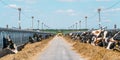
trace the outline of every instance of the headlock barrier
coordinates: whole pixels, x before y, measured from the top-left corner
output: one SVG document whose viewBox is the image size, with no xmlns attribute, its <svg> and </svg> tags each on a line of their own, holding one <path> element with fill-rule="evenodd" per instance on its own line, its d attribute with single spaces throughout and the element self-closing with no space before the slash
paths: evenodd
<svg viewBox="0 0 120 60">
<path fill-rule="evenodd" d="M 14 29 L 0 28 L 0 52 L 6 47 L 3 45 L 7 44 L 6 42 L 6 38 L 7 38 L 9 42 L 9 38 L 12 42 L 13 43 L 17 46 L 17 47 L 25 44 L 29 42 L 30 42 L 30 36 L 32 40 L 34 40 L 35 43 L 38 39 L 38 36 L 40 40 L 45 39 L 55 34 L 43 32 L 32 31 L 28 30 L 22 30 Z"/>
</svg>

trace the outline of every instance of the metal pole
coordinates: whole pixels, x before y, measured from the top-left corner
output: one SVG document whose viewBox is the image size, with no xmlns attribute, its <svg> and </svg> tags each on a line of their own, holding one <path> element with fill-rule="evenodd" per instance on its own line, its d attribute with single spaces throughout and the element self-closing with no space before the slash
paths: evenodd
<svg viewBox="0 0 120 60">
<path fill-rule="evenodd" d="M 33 20 L 34 20 L 34 16 L 32 16 L 32 29 L 34 29 L 33 26 L 34 25 Z"/>
<path fill-rule="evenodd" d="M 46 29 L 46 25 L 44 23 L 43 27 L 44 25 L 44 29 Z"/>
<path fill-rule="evenodd" d="M 8 27 L 8 23 L 6 26 L 7 30 L 9 26 Z"/>
<path fill-rule="evenodd" d="M 87 18 L 89 17 L 85 16 L 85 29 L 87 29 Z"/>
<path fill-rule="evenodd" d="M 19 29 L 21 29 L 21 8 L 18 8 L 19 14 L 19 19 L 18 23 L 19 25 Z"/>
<path fill-rule="evenodd" d="M 74 30 L 74 24 L 73 26 L 73 32 Z"/>
<path fill-rule="evenodd" d="M 39 23 L 40 21 L 38 19 L 38 31 L 39 29 Z"/>
<path fill-rule="evenodd" d="M 99 27 L 101 30 L 102 25 L 101 27 L 101 18 L 100 13 L 101 9 L 98 9 L 99 19 Z"/>
<path fill-rule="evenodd" d="M 76 21 L 76 31 L 77 29 L 77 25 L 78 23 Z"/>
<path fill-rule="evenodd" d="M 43 25 L 44 23 L 42 21 L 42 32 L 43 30 Z"/>
<path fill-rule="evenodd" d="M 70 29 L 72 29 L 72 26 L 70 26 Z"/>
<path fill-rule="evenodd" d="M 79 31 L 81 28 L 81 21 L 79 21 Z"/>
<path fill-rule="evenodd" d="M 115 32 L 117 28 L 117 27 L 116 23 L 114 26 Z"/>
</svg>

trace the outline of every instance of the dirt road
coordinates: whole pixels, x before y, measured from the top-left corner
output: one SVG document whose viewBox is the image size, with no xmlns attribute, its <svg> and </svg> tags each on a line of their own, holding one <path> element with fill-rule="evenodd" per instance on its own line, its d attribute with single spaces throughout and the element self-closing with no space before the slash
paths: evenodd
<svg viewBox="0 0 120 60">
<path fill-rule="evenodd" d="M 80 55 L 76 53 L 76 52 L 72 50 L 70 44 L 67 43 L 62 37 L 58 37 L 56 36 L 50 43 L 47 49 L 44 50 L 46 51 L 44 51 L 40 54 L 37 56 L 36 60 L 86 60 L 84 58 L 80 57 Z"/>
</svg>

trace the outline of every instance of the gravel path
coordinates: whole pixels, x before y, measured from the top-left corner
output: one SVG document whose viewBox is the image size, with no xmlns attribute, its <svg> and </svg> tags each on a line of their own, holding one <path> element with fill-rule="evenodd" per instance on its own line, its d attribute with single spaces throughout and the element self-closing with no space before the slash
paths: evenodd
<svg viewBox="0 0 120 60">
<path fill-rule="evenodd" d="M 46 50 L 41 53 L 41 55 L 40 53 L 36 59 L 37 60 L 86 60 L 84 58 L 80 57 L 80 55 L 76 53 L 76 52 L 72 50 L 70 45 L 61 37 L 57 37 L 57 35 L 50 43 L 47 49 L 44 49 Z"/>
</svg>

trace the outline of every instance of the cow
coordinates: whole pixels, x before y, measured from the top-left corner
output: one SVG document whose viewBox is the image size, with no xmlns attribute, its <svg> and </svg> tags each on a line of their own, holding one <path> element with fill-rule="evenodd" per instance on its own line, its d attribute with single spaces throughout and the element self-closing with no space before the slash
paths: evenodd
<svg viewBox="0 0 120 60">
<path fill-rule="evenodd" d="M 91 44 L 95 46 L 98 46 L 101 41 L 102 43 L 103 31 L 101 30 L 95 30 L 90 33 L 95 36 L 92 37 L 93 42 Z"/>
<path fill-rule="evenodd" d="M 35 41 L 39 41 L 39 37 L 37 33 L 36 33 L 32 35 L 34 36 L 33 37 Z"/>
<path fill-rule="evenodd" d="M 110 49 L 109 45 L 110 47 L 111 43 L 113 47 L 114 45 L 114 44 L 110 42 L 115 39 L 112 39 L 112 37 L 119 31 L 111 30 L 95 30 L 93 31 L 92 32 L 93 36 L 94 34 L 93 41 L 92 45 L 104 47 L 108 49 Z"/>
<path fill-rule="evenodd" d="M 84 32 L 80 35 L 81 37 L 81 42 L 86 43 L 87 43 L 88 37 L 88 32 Z"/>
<path fill-rule="evenodd" d="M 104 30 L 95 30 L 91 32 L 93 33 L 91 34 L 95 35 L 93 37 L 93 41 L 92 45 L 104 47 L 106 47 L 109 41 L 109 40 L 113 35 L 112 31 Z"/>
<path fill-rule="evenodd" d="M 42 36 L 43 35 L 39 34 L 38 39 L 40 42 L 42 40 Z"/>
<path fill-rule="evenodd" d="M 74 40 L 79 38 L 80 42 L 87 43 L 89 43 L 95 46 L 98 46 L 103 47 L 107 49 L 113 49 L 117 48 L 120 49 L 120 31 L 116 30 L 105 30 L 97 29 L 99 30 L 88 31 L 81 33 L 83 34 L 77 34 L 80 32 L 69 33 L 71 34 L 69 34 L 72 39 L 74 39 Z"/>
<path fill-rule="evenodd" d="M 72 38 L 70 39 L 76 40 L 80 40 L 81 38 L 81 36 L 79 36 L 83 33 L 81 32 L 73 32 L 75 33 L 71 33 L 68 35 Z"/>
<path fill-rule="evenodd" d="M 34 43 L 35 42 L 34 39 L 34 37 L 33 39 L 30 35 L 29 37 L 29 41 L 30 43 Z"/>
<path fill-rule="evenodd" d="M 105 33 L 104 34 L 103 38 L 105 49 L 108 45 L 108 43 L 109 43 L 111 38 L 117 33 L 118 33 L 118 31 L 112 30 L 107 30 L 103 32 Z"/>
<path fill-rule="evenodd" d="M 11 51 L 13 53 L 17 53 L 18 51 L 16 44 L 14 43 L 10 37 L 11 36 L 6 36 L 8 37 L 3 37 L 3 49 L 7 49 Z"/>
<path fill-rule="evenodd" d="M 116 48 L 116 47 L 120 49 L 120 31 L 114 35 L 110 40 L 108 44 L 107 49 L 112 49 Z"/>
<path fill-rule="evenodd" d="M 69 36 L 72 37 L 70 38 L 74 40 L 75 38 L 76 33 L 69 33 Z"/>
</svg>

